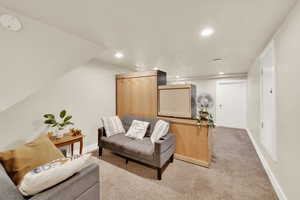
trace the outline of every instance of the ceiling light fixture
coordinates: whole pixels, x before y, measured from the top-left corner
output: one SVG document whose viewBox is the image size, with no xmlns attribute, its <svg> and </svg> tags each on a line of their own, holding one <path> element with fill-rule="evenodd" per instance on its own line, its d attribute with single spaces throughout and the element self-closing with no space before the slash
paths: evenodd
<svg viewBox="0 0 300 200">
<path fill-rule="evenodd" d="M 158 67 L 154 67 L 153 70 L 158 70 Z"/>
<path fill-rule="evenodd" d="M 181 77 L 178 75 L 176 75 L 176 79 L 179 79 Z"/>
<path fill-rule="evenodd" d="M 120 59 L 124 57 L 124 56 L 121 52 L 117 52 L 115 55 L 116 58 Z"/>
<path fill-rule="evenodd" d="M 207 37 L 213 34 L 214 32 L 215 31 L 211 28 L 206 28 L 202 30 L 201 35 L 203 37 Z"/>
<path fill-rule="evenodd" d="M 224 75 L 226 73 L 223 72 L 219 72 L 219 75 Z"/>
<path fill-rule="evenodd" d="M 0 16 L 0 24 L 5 28 L 8 30 L 13 31 L 20 31 L 22 29 L 22 25 L 20 21 L 17 17 L 16 17 L 12 15 L 4 14 Z"/>
</svg>

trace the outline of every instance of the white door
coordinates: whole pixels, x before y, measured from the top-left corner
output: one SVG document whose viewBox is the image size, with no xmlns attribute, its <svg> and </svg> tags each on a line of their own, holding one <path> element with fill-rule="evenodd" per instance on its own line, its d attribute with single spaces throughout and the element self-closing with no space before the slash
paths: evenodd
<svg viewBox="0 0 300 200">
<path fill-rule="evenodd" d="M 235 80 L 231 81 L 217 81 L 216 100 L 216 123 L 218 126 L 222 126 L 236 128 L 246 128 L 246 111 L 247 107 L 246 103 L 247 87 L 246 80 Z"/>
<path fill-rule="evenodd" d="M 276 121 L 275 92 L 275 67 L 274 48 L 272 42 L 266 49 L 262 55 L 260 59 L 261 71 L 261 142 L 268 153 L 269 153 L 273 160 L 277 161 L 276 152 Z"/>
</svg>

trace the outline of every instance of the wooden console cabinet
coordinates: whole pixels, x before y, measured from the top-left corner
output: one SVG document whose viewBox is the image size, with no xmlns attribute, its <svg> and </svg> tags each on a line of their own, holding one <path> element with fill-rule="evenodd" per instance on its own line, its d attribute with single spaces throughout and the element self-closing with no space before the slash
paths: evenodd
<svg viewBox="0 0 300 200">
<path fill-rule="evenodd" d="M 167 120 L 171 121 L 170 132 L 176 135 L 176 149 L 175 158 L 181 160 L 202 166 L 209 167 L 211 162 L 211 132 L 208 126 L 203 125 L 199 127 L 197 124 L 196 120 L 182 119 L 176 118 L 172 118 L 158 117 Z"/>
</svg>

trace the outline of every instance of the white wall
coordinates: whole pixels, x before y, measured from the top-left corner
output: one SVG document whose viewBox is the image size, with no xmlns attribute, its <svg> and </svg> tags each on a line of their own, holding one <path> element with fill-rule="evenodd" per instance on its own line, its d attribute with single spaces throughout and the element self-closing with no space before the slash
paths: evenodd
<svg viewBox="0 0 300 200">
<path fill-rule="evenodd" d="M 298 2 L 294 9 L 289 15 L 286 20 L 274 36 L 275 47 L 276 67 L 277 95 L 276 99 L 277 103 L 276 107 L 277 111 L 277 154 L 278 160 L 277 162 L 273 161 L 260 143 L 260 103 L 260 93 L 259 86 L 260 76 L 258 62 L 254 63 L 249 71 L 248 78 L 248 127 L 263 156 L 270 168 L 279 186 L 277 191 L 283 190 L 279 197 L 285 197 L 290 200 L 294 200 L 299 199 L 300 193 L 299 189 L 300 165 L 300 158 L 299 160 L 300 148 L 299 142 L 300 140 L 299 127 L 300 105 L 300 87 L 298 87 L 300 70 L 300 61 L 299 57 L 300 49 L 300 3 Z"/>
<path fill-rule="evenodd" d="M 45 133 L 46 131 L 42 116 L 46 113 L 58 113 L 64 108 L 73 116 L 73 120 L 75 127 L 81 129 L 86 135 L 85 142 L 85 146 L 97 143 L 97 128 L 99 127 L 100 117 L 115 115 L 115 76 L 117 73 L 126 72 L 127 70 L 94 60 L 89 63 L 76 68 L 59 79 L 50 83 L 39 91 L 8 109 L 0 113 L 0 150 L 11 148 L 26 141 L 41 133 Z"/>
<path fill-rule="evenodd" d="M 95 45 L 89 42 L 72 35 L 66 33 L 55 28 L 21 15 L 15 13 L 0 6 L 0 14 L 5 13 L 12 14 L 18 17 L 21 21 L 23 25 L 23 29 L 18 32 L 12 32 L 7 30 L 0 26 L 0 53 L 1 57 L 0 62 L 0 112 L 4 110 L 30 95 L 50 81 L 57 78 L 73 68 L 78 66 L 86 62 L 100 53 L 100 49 Z"/>
</svg>

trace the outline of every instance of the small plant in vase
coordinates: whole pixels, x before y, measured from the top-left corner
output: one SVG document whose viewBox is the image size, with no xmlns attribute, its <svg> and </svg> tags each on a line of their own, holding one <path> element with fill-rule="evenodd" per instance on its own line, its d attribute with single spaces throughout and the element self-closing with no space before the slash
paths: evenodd
<svg viewBox="0 0 300 200">
<path fill-rule="evenodd" d="M 199 116 L 198 114 L 197 121 L 199 123 L 196 123 L 200 126 L 201 125 L 208 125 L 209 128 L 215 128 L 215 124 L 214 120 L 213 115 L 208 112 L 206 108 L 201 108 L 199 111 Z"/>
<path fill-rule="evenodd" d="M 45 120 L 44 123 L 49 127 L 56 128 L 54 136 L 58 138 L 64 137 L 63 136 L 63 131 L 66 126 L 73 125 L 74 123 L 70 121 L 72 117 L 71 115 L 67 115 L 67 114 L 66 110 L 62 110 L 59 115 L 60 116 L 56 118 L 54 114 L 46 114 L 42 116 L 46 119 Z"/>
</svg>

